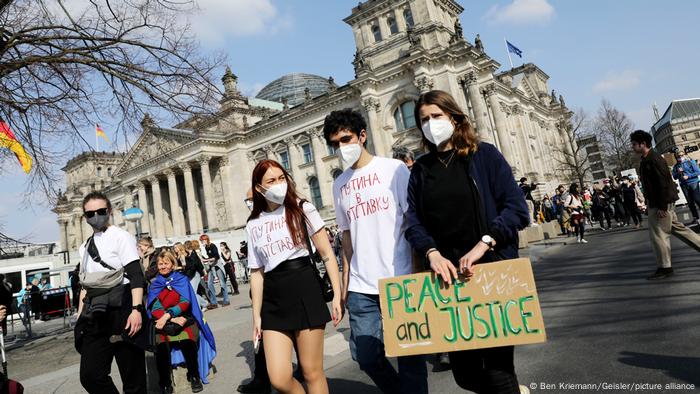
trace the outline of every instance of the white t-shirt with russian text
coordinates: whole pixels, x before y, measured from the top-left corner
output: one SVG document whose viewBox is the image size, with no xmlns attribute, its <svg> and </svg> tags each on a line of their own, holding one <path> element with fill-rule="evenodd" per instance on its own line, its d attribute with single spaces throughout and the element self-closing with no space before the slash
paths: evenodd
<svg viewBox="0 0 700 394">
<path fill-rule="evenodd" d="M 123 267 L 136 260 L 140 259 L 138 252 L 136 238 L 125 230 L 111 224 L 104 232 L 100 232 L 94 233 L 93 238 L 101 260 L 110 266 L 116 269 Z M 85 264 L 85 272 L 107 272 L 111 270 L 94 261 L 86 250 L 86 241 L 80 246 L 79 251 L 81 259 L 81 264 Z M 130 281 L 125 277 L 122 283 L 126 285 Z"/>
<path fill-rule="evenodd" d="M 288 228 L 285 215 L 286 211 L 282 205 L 272 212 L 262 212 L 258 218 L 249 221 L 246 226 L 247 242 L 249 250 L 248 259 L 248 267 L 253 269 L 264 268 L 264 272 L 269 272 L 286 260 L 309 256 L 306 241 L 301 244 L 295 246 Z M 310 236 L 323 229 L 325 224 L 315 207 L 310 202 L 305 202 L 302 207 L 308 220 L 307 231 Z"/>
<path fill-rule="evenodd" d="M 341 231 L 350 230 L 353 250 L 348 289 L 350 291 L 368 294 L 378 294 L 378 280 L 385 278 L 403 275 L 411 273 L 411 256 L 410 247 L 405 237 L 404 215 L 408 208 L 407 191 L 410 172 L 403 162 L 397 160 L 379 157 L 374 157 L 367 165 L 356 170 L 349 168 L 336 179 L 333 186 L 333 192 L 337 223 Z"/>
</svg>

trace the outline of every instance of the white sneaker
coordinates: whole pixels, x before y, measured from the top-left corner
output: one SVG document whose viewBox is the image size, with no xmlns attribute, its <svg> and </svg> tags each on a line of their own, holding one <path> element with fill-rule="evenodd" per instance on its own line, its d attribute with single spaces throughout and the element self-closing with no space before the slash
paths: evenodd
<svg viewBox="0 0 700 394">
<path fill-rule="evenodd" d="M 579 237 L 577 237 L 577 243 L 581 243 L 581 238 Z"/>
<path fill-rule="evenodd" d="M 588 243 L 585 239 L 581 238 L 579 242 L 582 243 L 586 244 Z"/>
<path fill-rule="evenodd" d="M 530 389 L 523 385 L 519 385 L 519 390 L 520 394 L 530 394 Z"/>
</svg>

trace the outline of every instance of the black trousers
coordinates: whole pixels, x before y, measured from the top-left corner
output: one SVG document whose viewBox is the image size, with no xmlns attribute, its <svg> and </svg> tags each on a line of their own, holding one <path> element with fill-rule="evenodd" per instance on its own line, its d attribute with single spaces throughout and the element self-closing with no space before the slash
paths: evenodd
<svg viewBox="0 0 700 394">
<path fill-rule="evenodd" d="M 166 387 L 172 385 L 171 376 L 171 355 L 170 350 L 174 348 L 182 351 L 185 361 L 187 369 L 187 375 L 188 379 L 195 377 L 199 377 L 197 350 L 197 344 L 191 340 L 176 341 L 178 342 L 162 343 L 158 344 L 156 348 L 156 360 L 159 376 L 159 387 Z"/>
<path fill-rule="evenodd" d="M 132 344 L 124 342 L 110 343 L 108 334 L 86 334 L 83 338 L 81 347 L 80 382 L 88 393 L 103 394 L 119 394 L 119 390 L 115 386 L 110 376 L 112 361 L 116 359 L 122 381 L 124 394 L 146 394 L 146 379 L 145 356 L 144 350 Z"/>
<path fill-rule="evenodd" d="M 453 352 L 449 353 L 450 363 L 455 382 L 463 389 L 472 391 L 478 394 L 520 394 L 519 387 L 514 367 L 514 347 L 510 346 Z"/>
<path fill-rule="evenodd" d="M 237 280 L 235 275 L 235 271 L 233 266 L 233 262 L 229 263 L 224 264 L 226 274 L 231 282 L 234 293 L 239 293 Z"/>
<path fill-rule="evenodd" d="M 626 214 L 625 223 L 629 225 L 630 223 L 630 217 L 636 225 L 641 224 L 642 220 L 641 214 L 635 202 L 625 202 L 625 212 Z"/>
</svg>

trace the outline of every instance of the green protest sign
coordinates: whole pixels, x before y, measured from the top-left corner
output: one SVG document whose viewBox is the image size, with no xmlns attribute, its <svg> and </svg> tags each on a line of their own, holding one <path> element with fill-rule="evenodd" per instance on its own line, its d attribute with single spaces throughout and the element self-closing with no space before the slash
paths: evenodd
<svg viewBox="0 0 700 394">
<path fill-rule="evenodd" d="M 533 275 L 529 259 L 523 258 L 476 265 L 474 277 L 462 278 L 448 287 L 433 273 L 422 273 L 384 279 L 379 282 L 386 354 L 392 356 L 439 353 L 461 350 L 546 342 L 546 335 Z"/>
</svg>

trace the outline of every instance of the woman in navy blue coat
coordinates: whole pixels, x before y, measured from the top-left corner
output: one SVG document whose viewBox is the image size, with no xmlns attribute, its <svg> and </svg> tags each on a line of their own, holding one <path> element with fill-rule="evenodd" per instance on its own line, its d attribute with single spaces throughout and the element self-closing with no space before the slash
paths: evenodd
<svg viewBox="0 0 700 394">
<path fill-rule="evenodd" d="M 518 257 L 518 231 L 529 224 L 528 209 L 521 189 L 517 186 L 510 166 L 494 145 L 480 142 L 467 117 L 448 93 L 441 91 L 430 91 L 420 97 L 415 108 L 416 123 L 423 133 L 423 141 L 429 152 L 417 159 L 412 169 L 409 185 L 406 237 L 417 252 L 425 258 L 426 267 L 439 274 L 444 282 L 451 283 L 457 276 L 459 271 L 467 275 L 473 274 L 473 265 Z M 508 346 L 448 353 L 454 377 L 460 387 L 479 393 L 519 393 L 519 386 L 514 369 L 513 346 Z"/>
</svg>

